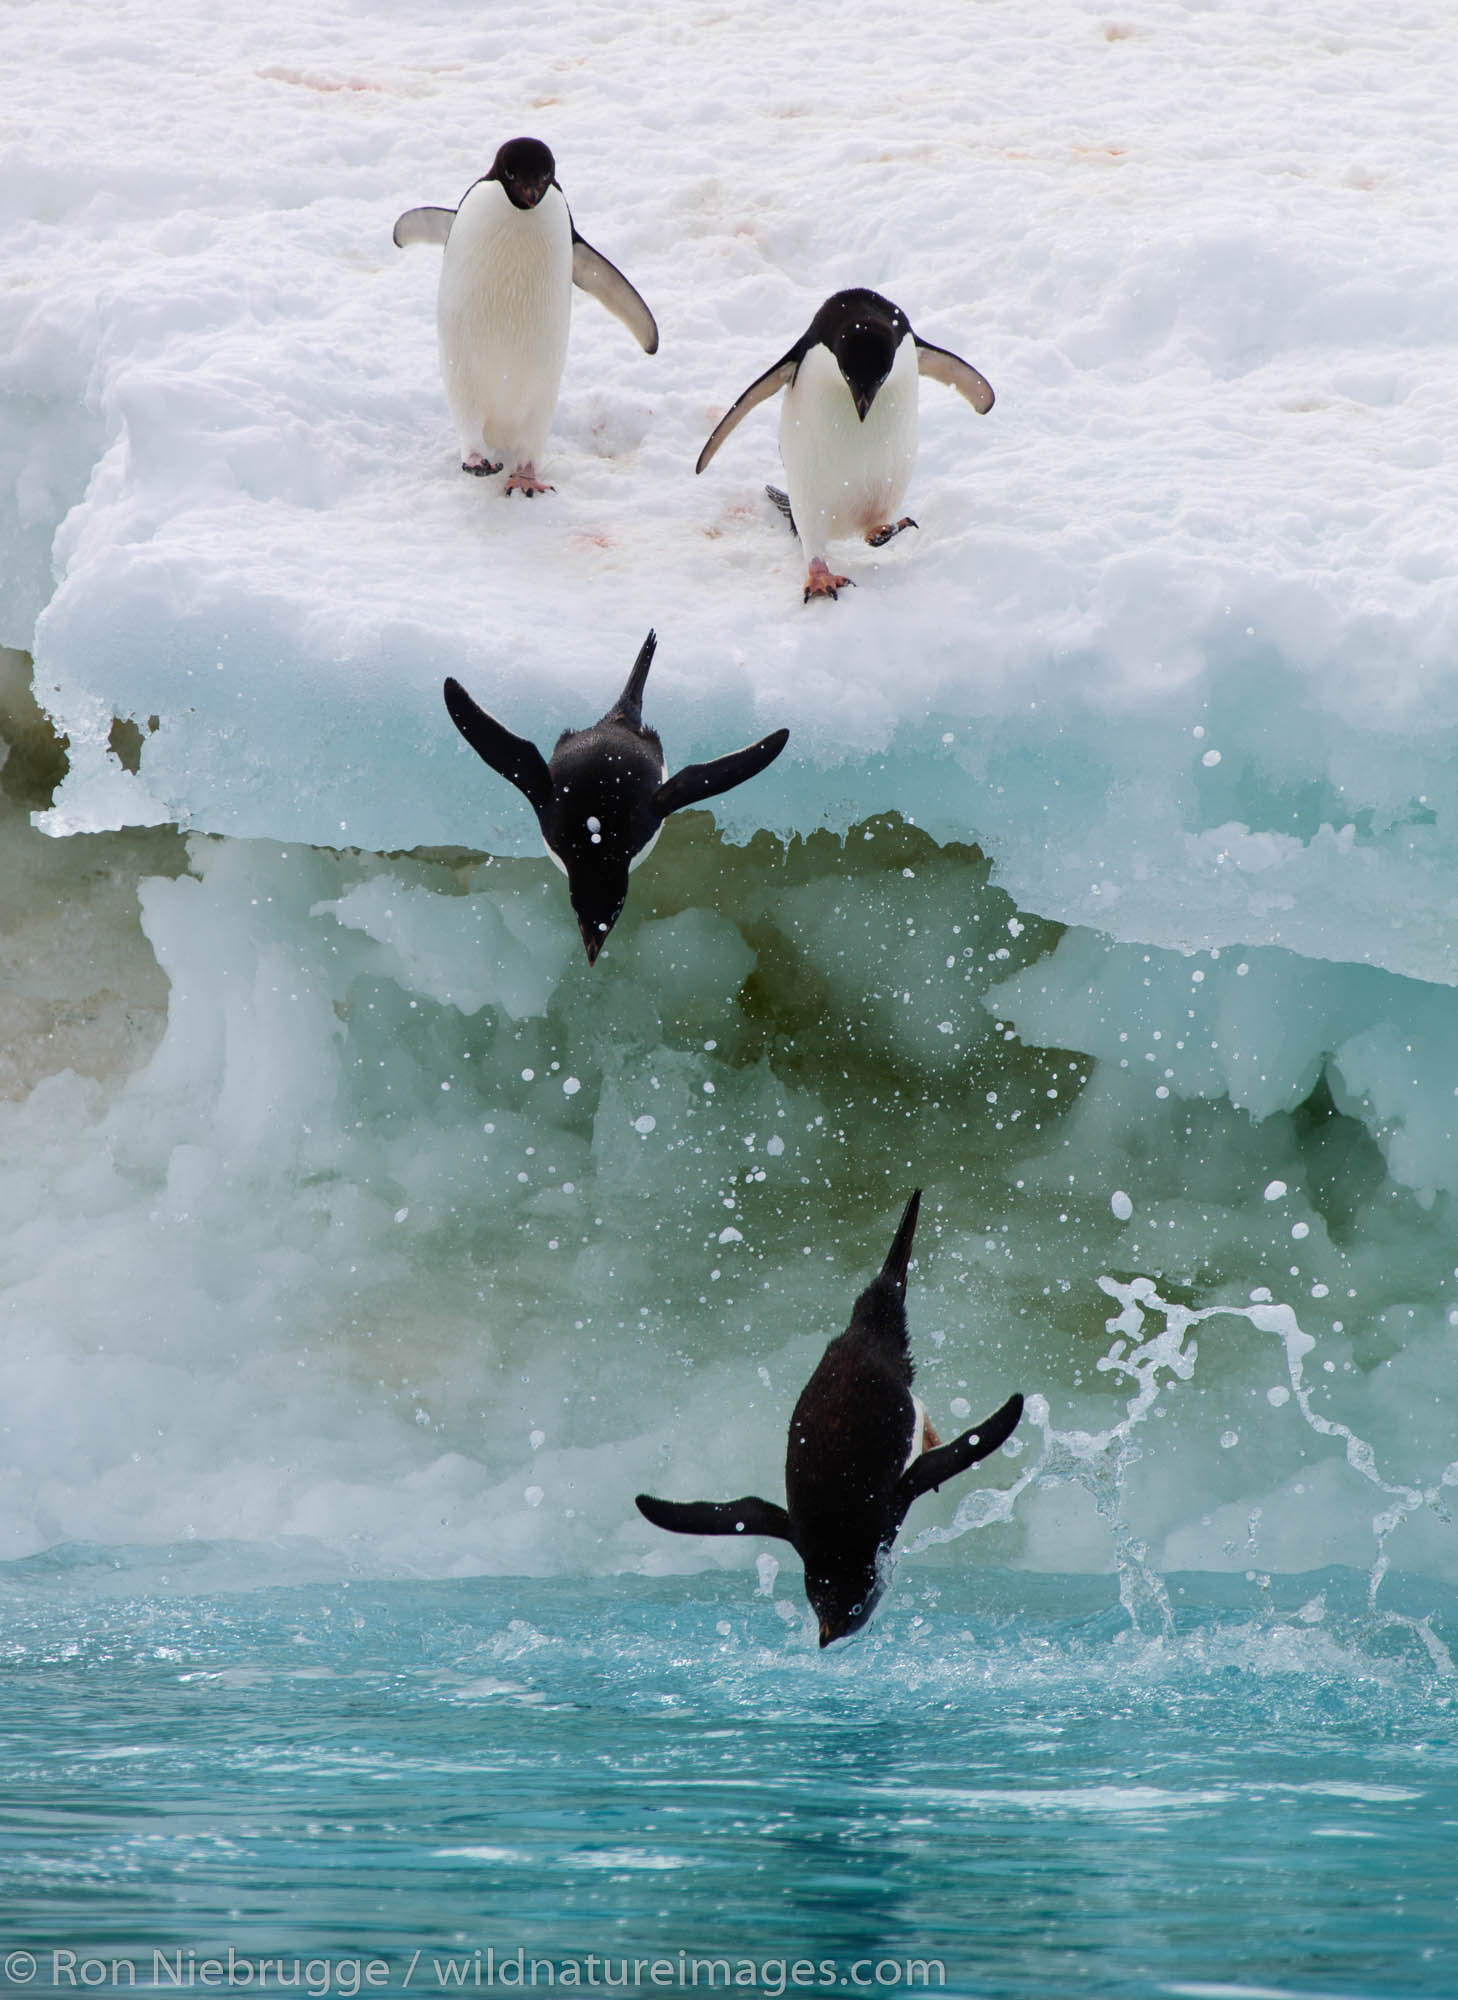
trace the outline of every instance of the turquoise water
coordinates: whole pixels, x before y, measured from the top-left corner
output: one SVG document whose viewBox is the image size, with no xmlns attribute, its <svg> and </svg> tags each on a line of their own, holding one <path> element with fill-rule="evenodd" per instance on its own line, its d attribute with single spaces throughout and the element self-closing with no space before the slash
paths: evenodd
<svg viewBox="0 0 1458 2000">
<path fill-rule="evenodd" d="M 0 1570 L 4 1617 L 3 1984 L 53 1992 L 138 1986 L 411 1992 L 529 1985 L 552 1991 L 845 1990 L 933 1989 L 966 1995 L 1449 1995 L 1458 1990 L 1458 1691 L 1434 1642 L 1458 1639 L 1458 1601 L 1438 1585 L 1387 1577 L 1382 1602 L 1428 1627 L 1370 1620 L 1365 1577 L 1168 1578 L 1176 1635 L 1152 1640 L 1131 1631 L 1112 1580 L 979 1573 L 933 1584 L 907 1562 L 871 1632 L 822 1656 L 805 1622 L 796 1573 L 766 1593 L 741 1573 L 658 1580 L 269 1581 L 304 1569 L 297 1557 L 192 1545 L 172 1552 L 59 1551 Z"/>
</svg>

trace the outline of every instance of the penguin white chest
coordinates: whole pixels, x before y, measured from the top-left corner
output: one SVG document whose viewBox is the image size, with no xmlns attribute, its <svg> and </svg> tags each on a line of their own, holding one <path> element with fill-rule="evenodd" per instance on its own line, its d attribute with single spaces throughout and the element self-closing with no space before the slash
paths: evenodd
<svg viewBox="0 0 1458 2000">
<path fill-rule="evenodd" d="M 894 360 L 863 421 L 859 418 L 848 386 L 831 351 L 820 345 L 809 348 L 782 400 L 780 447 L 795 523 L 808 557 L 822 555 L 829 538 L 864 535 L 895 521 L 914 466 L 918 439 L 918 371 L 914 339 L 902 339 Z"/>
<path fill-rule="evenodd" d="M 468 191 L 454 219 L 444 251 L 436 312 L 442 377 L 464 456 L 495 448 L 514 466 L 531 463 L 540 455 L 554 415 L 570 325 L 572 276 L 572 232 L 566 202 L 554 186 L 532 210 L 517 210 L 499 183 L 483 180 Z"/>
</svg>

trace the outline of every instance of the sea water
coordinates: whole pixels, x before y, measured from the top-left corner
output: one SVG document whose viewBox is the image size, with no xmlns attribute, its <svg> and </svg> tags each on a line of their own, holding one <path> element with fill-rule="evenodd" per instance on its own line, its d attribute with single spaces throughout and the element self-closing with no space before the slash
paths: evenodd
<svg viewBox="0 0 1458 2000">
<path fill-rule="evenodd" d="M 931 1586 L 905 1563 L 890 1605 L 865 1637 L 822 1657 L 797 1592 L 740 1578 L 276 1584 L 257 1553 L 196 1545 L 146 1553 L 73 1548 L 4 1567 L 4 1912 L 9 1983 L 51 1992 L 130 1986 L 426 1992 L 467 1990 L 944 1992 L 968 1995 L 1446 1996 L 1458 1980 L 1451 1857 L 1458 1810 L 1458 1700 L 1421 1650 L 1392 1643 L 1365 1621 L 1363 1581 L 1343 1571 L 1218 1590 L 1208 1578 L 1172 1578 L 1174 1632 L 1154 1639 L 1132 1632 L 1109 1579 L 984 1573 Z M 1448 1641 L 1458 1638 L 1451 1592 L 1441 1606 Z"/>
</svg>

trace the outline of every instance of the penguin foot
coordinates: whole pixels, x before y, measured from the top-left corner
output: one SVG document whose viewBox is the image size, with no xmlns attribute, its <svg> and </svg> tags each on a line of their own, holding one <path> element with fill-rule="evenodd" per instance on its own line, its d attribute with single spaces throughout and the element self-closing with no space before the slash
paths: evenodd
<svg viewBox="0 0 1458 2000">
<path fill-rule="evenodd" d="M 917 528 L 918 524 L 910 517 L 903 517 L 894 524 L 885 525 L 865 534 L 865 539 L 868 545 L 874 548 L 880 548 L 902 531 Z"/>
<path fill-rule="evenodd" d="M 802 602 L 808 603 L 814 597 L 829 597 L 836 600 L 840 588 L 854 587 L 854 579 L 832 573 L 823 558 L 818 557 L 812 560 L 804 589 Z"/>
<path fill-rule="evenodd" d="M 480 453 L 474 452 L 462 460 L 461 469 L 465 472 L 481 477 L 494 475 L 502 470 L 502 462 L 493 463 Z"/>
<path fill-rule="evenodd" d="M 539 480 L 530 462 L 516 468 L 507 480 L 504 489 L 506 495 L 519 491 L 531 498 L 538 494 L 555 491 L 554 486 Z"/>
</svg>

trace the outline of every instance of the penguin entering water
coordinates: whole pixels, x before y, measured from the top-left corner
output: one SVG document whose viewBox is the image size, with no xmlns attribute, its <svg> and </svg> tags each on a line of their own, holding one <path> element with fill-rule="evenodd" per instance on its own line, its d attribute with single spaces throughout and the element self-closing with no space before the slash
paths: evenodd
<svg viewBox="0 0 1458 2000">
<path fill-rule="evenodd" d="M 806 1594 L 818 1620 L 822 1648 L 864 1625 L 885 1587 L 881 1565 L 913 1500 L 988 1456 L 1010 1437 L 1022 1415 L 1023 1397 L 1016 1393 L 994 1414 L 946 1445 L 940 1442 L 911 1386 L 914 1372 L 908 1346 L 904 1290 L 921 1195 L 918 1189 L 910 1198 L 882 1270 L 856 1301 L 847 1330 L 831 1341 L 794 1407 L 787 1446 L 785 1508 L 755 1496 L 725 1502 L 675 1502 L 639 1494 L 635 1504 L 652 1524 L 673 1532 L 724 1535 L 746 1533 L 789 1541 L 804 1562 Z"/>
<path fill-rule="evenodd" d="M 648 855 L 668 814 L 730 790 L 756 775 L 778 756 L 789 737 L 783 727 L 750 746 L 709 762 L 686 766 L 670 778 L 660 737 L 641 719 L 642 692 L 658 642 L 650 630 L 623 691 L 613 708 L 589 729 L 563 731 L 548 762 L 532 742 L 512 734 L 479 707 L 454 677 L 444 681 L 444 700 L 457 729 L 480 757 L 524 794 L 536 813 L 548 854 L 568 877 L 569 893 L 590 964 L 594 963 L 626 900 L 629 870 Z"/>
<path fill-rule="evenodd" d="M 573 284 L 589 292 L 625 323 L 648 354 L 657 351 L 658 332 L 653 315 L 626 277 L 579 236 L 555 177 L 554 155 L 542 141 L 523 136 L 500 146 L 490 172 L 470 187 L 457 210 L 423 206 L 400 215 L 392 232 L 397 247 L 424 242 L 444 246 L 437 314 L 441 369 L 448 402 L 459 435 L 463 470 L 485 477 L 513 464 L 504 491 L 532 495 L 551 490 L 535 472 L 554 415 L 567 344 Z M 489 455 L 493 448 L 503 456 L 494 464 Z"/>
<path fill-rule="evenodd" d="M 825 554 L 829 539 L 857 535 L 876 548 L 916 522 L 898 514 L 915 462 L 918 433 L 918 376 L 927 376 L 956 389 L 982 414 L 993 408 L 994 394 L 984 377 L 964 359 L 916 337 L 903 311 L 871 290 L 851 288 L 827 299 L 795 345 L 739 397 L 707 440 L 694 469 L 701 474 L 727 436 L 752 409 L 784 387 L 779 445 L 789 487 L 788 496 L 767 489 L 797 529 L 809 567 L 803 597 L 836 596 L 852 579 L 831 572 Z"/>
</svg>

